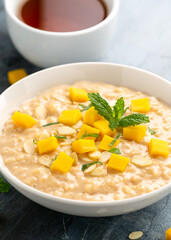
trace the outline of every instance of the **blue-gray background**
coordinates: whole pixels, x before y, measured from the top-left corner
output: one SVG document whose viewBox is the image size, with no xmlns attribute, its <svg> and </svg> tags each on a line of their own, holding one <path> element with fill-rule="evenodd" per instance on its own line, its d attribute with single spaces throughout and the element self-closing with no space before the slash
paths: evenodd
<svg viewBox="0 0 171 240">
<path fill-rule="evenodd" d="M 49 210 L 34 203 L 24 197 L 13 188 L 6 194 L 0 194 L 0 239 L 3 240 L 127 240 L 130 232 L 140 230 L 144 233 L 142 240 L 165 240 L 165 230 L 171 227 L 171 195 L 151 206 L 139 211 L 125 215 L 112 217 L 100 218 L 86 218 L 67 215 Z M 116 31 L 111 43 L 103 58 L 96 60 L 109 62 L 127 64 L 133 66 L 139 67 L 157 74 L 171 81 L 171 0 L 120 0 L 120 7 Z M 9 85 L 7 79 L 7 72 L 12 69 L 23 68 L 30 74 L 41 69 L 34 66 L 21 57 L 12 44 L 8 36 L 3 5 L 3 1 L 0 0 L 0 93 L 6 89 Z"/>
</svg>

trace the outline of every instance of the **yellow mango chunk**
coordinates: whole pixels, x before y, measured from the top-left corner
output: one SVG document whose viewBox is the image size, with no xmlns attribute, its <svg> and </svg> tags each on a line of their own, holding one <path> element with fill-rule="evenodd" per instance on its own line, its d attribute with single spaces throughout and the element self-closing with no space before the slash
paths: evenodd
<svg viewBox="0 0 171 240">
<path fill-rule="evenodd" d="M 170 228 L 166 231 L 165 236 L 165 240 L 171 240 L 171 228 Z"/>
<path fill-rule="evenodd" d="M 15 70 L 9 71 L 8 74 L 8 80 L 11 85 L 18 81 L 27 76 L 27 74 L 24 69 L 17 69 Z"/>
<path fill-rule="evenodd" d="M 74 141 L 72 144 L 72 151 L 78 153 L 84 153 L 96 150 L 95 144 L 94 140 L 81 139 Z"/>
<path fill-rule="evenodd" d="M 126 168 L 129 163 L 130 160 L 128 160 L 130 159 L 116 154 L 112 154 L 107 165 L 107 168 L 115 170 L 120 172 L 124 172 Z"/>
<path fill-rule="evenodd" d="M 169 155 L 169 149 L 168 142 L 166 141 L 154 138 L 151 138 L 150 142 L 148 144 L 149 153 L 151 157 L 156 157 L 161 156 L 167 158 Z"/>
<path fill-rule="evenodd" d="M 96 121 L 93 123 L 93 125 L 94 127 L 100 130 L 100 135 L 105 136 L 103 135 L 113 136 L 116 132 L 115 128 L 113 131 L 112 131 L 109 126 L 109 122 L 107 120 L 103 119 L 100 120 Z"/>
<path fill-rule="evenodd" d="M 58 146 L 58 142 L 56 137 L 55 136 L 51 136 L 51 137 L 41 140 L 37 142 L 37 146 L 38 148 L 39 154 L 50 153 L 48 152 L 54 151 L 56 150 Z"/>
<path fill-rule="evenodd" d="M 92 107 L 88 109 L 85 113 L 83 120 L 84 123 L 89 125 L 93 126 L 93 124 L 94 122 L 103 118 L 102 116 L 98 114 L 98 113 L 93 106 Z"/>
<path fill-rule="evenodd" d="M 149 99 L 147 98 L 143 98 L 141 99 L 135 99 L 131 100 L 131 110 L 134 112 L 146 113 L 146 112 L 150 111 L 150 106 Z"/>
<path fill-rule="evenodd" d="M 62 111 L 58 119 L 58 122 L 62 123 L 66 125 L 73 125 L 79 121 L 82 117 L 82 115 L 80 111 L 81 110 L 66 110 Z"/>
<path fill-rule="evenodd" d="M 84 89 L 74 88 L 76 87 L 71 87 L 70 90 L 69 94 L 70 98 L 71 101 L 80 102 L 85 102 L 89 100 L 87 93 Z"/>
<path fill-rule="evenodd" d="M 99 145 L 98 146 L 99 149 L 108 151 L 109 150 L 112 148 L 116 147 L 119 143 L 121 141 L 117 140 L 116 140 L 114 144 L 112 146 L 108 145 L 114 140 L 112 137 L 105 135 L 104 136 Z"/>
<path fill-rule="evenodd" d="M 69 156 L 64 152 L 60 152 L 60 153 L 56 159 L 52 164 L 50 168 L 50 169 L 54 171 L 58 171 L 62 173 L 66 173 L 69 172 L 70 169 L 74 161 L 74 159 Z"/>
<path fill-rule="evenodd" d="M 86 134 L 93 133 L 98 133 L 99 135 L 100 130 L 97 129 L 89 126 L 85 124 L 83 124 L 77 136 L 77 139 L 80 139 L 82 135 L 86 132 Z M 94 140 L 97 138 L 93 137 L 86 137 L 83 139 L 89 139 Z"/>
<path fill-rule="evenodd" d="M 136 125 L 138 126 L 132 126 L 123 128 L 123 138 L 128 140 L 132 140 L 138 143 L 139 143 L 146 134 L 146 126 L 140 125 Z"/>
<path fill-rule="evenodd" d="M 36 124 L 36 120 L 30 116 L 30 115 L 19 112 L 15 112 L 12 116 L 11 118 L 15 124 L 15 125 L 19 126 L 23 128 L 30 128 L 34 125 Z"/>
</svg>

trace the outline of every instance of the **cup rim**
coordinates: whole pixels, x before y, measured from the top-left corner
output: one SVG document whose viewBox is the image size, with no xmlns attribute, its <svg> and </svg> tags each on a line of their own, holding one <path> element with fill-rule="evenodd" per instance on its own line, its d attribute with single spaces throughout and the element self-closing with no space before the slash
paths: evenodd
<svg viewBox="0 0 171 240">
<path fill-rule="evenodd" d="M 4 4 L 6 13 L 11 17 L 13 21 L 19 25 L 20 27 L 24 28 L 29 31 L 31 31 L 38 34 L 56 36 L 74 36 L 87 34 L 99 29 L 106 25 L 117 15 L 119 8 L 119 0 L 111 0 L 115 3 L 113 3 L 113 7 L 111 11 L 104 20 L 97 24 L 91 27 L 81 30 L 70 32 L 55 32 L 43 30 L 38 29 L 30 26 L 20 20 L 9 8 L 8 0 L 4 0 Z"/>
</svg>

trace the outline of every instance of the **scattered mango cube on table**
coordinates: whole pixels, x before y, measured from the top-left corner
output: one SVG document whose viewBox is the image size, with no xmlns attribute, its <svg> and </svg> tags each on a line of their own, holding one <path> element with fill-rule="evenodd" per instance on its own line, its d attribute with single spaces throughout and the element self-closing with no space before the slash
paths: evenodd
<svg viewBox="0 0 171 240">
<path fill-rule="evenodd" d="M 74 159 L 72 158 L 64 152 L 60 152 L 56 159 L 55 160 L 52 164 L 50 168 L 50 169 L 54 171 L 58 171 L 62 173 L 66 173 L 69 172 L 70 169 L 74 161 Z"/>
<path fill-rule="evenodd" d="M 146 134 L 146 126 L 142 125 L 137 125 L 135 126 L 124 127 L 123 130 L 123 138 L 127 140 L 132 140 L 138 143 L 139 143 Z"/>
<path fill-rule="evenodd" d="M 15 83 L 23 78 L 27 76 L 27 74 L 25 70 L 23 69 L 14 69 L 16 70 L 12 70 L 8 72 L 8 80 L 11 85 Z"/>
<path fill-rule="evenodd" d="M 11 119 L 13 120 L 14 124 L 20 127 L 25 128 L 30 128 L 36 124 L 36 120 L 30 116 L 30 115 L 19 112 L 16 112 L 12 115 Z"/>
<path fill-rule="evenodd" d="M 98 113 L 93 106 L 92 107 L 88 109 L 85 113 L 83 120 L 84 123 L 89 125 L 93 126 L 93 123 L 98 120 L 102 119 L 103 117 L 99 114 Z"/>
<path fill-rule="evenodd" d="M 92 133 L 96 133 L 99 134 L 100 130 L 97 129 L 87 125 L 88 124 L 83 124 L 80 130 L 77 135 L 77 139 L 80 139 L 82 135 L 86 132 L 86 134 Z M 89 139 L 94 140 L 97 138 L 93 137 L 86 137 L 83 139 Z"/>
<path fill-rule="evenodd" d="M 96 150 L 95 144 L 94 140 L 80 139 L 75 141 L 72 144 L 72 151 L 78 153 L 84 153 L 94 151 Z"/>
<path fill-rule="evenodd" d="M 170 228 L 166 231 L 165 236 L 165 240 L 171 240 L 171 228 Z"/>
<path fill-rule="evenodd" d="M 80 102 L 85 102 L 89 100 L 87 92 L 83 89 L 75 88 L 76 87 L 71 87 L 69 93 L 70 99 L 71 101 Z"/>
<path fill-rule="evenodd" d="M 151 139 L 148 144 L 148 148 L 150 156 L 152 157 L 156 157 L 161 156 L 165 158 L 167 158 L 169 155 L 169 148 L 168 143 L 167 141 L 154 138 L 151 138 Z"/>
<path fill-rule="evenodd" d="M 135 99 L 131 100 L 131 110 L 134 112 L 145 113 L 149 111 L 150 111 L 150 106 L 149 99 L 147 98 L 143 98 L 141 99 Z"/>
<path fill-rule="evenodd" d="M 72 110 L 66 110 L 62 111 L 58 119 L 58 122 L 62 123 L 66 125 L 70 125 L 70 126 L 75 124 L 76 123 L 82 118 L 82 114 L 81 114 L 80 110 L 75 110 L 76 109 Z"/>
<path fill-rule="evenodd" d="M 93 125 L 95 128 L 100 130 L 100 135 L 105 136 L 103 135 L 113 136 L 116 132 L 115 128 L 113 131 L 112 131 L 109 126 L 109 122 L 107 120 L 103 119 L 96 121 L 93 123 Z"/>
<path fill-rule="evenodd" d="M 127 166 L 128 166 L 130 160 L 129 159 L 129 158 L 115 154 L 112 154 L 107 165 L 107 168 L 115 170 L 120 172 L 124 172 L 125 171 Z"/>
<path fill-rule="evenodd" d="M 58 142 L 56 137 L 55 136 L 51 136 L 51 137 L 41 140 L 37 142 L 37 146 L 38 148 L 39 154 L 43 154 L 51 152 L 56 150 L 58 146 Z"/>
<path fill-rule="evenodd" d="M 115 139 L 107 135 L 104 135 L 104 136 L 99 145 L 98 146 L 99 149 L 108 151 L 109 150 L 112 148 L 116 147 L 119 143 L 121 141 L 117 140 L 116 140 L 114 144 L 112 146 L 108 145 Z"/>
</svg>

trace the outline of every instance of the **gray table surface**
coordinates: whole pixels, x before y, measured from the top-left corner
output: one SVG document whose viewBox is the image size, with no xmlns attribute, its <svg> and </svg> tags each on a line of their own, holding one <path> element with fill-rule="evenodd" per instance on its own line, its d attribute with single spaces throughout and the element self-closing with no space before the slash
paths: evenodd
<svg viewBox="0 0 171 240">
<path fill-rule="evenodd" d="M 166 197 L 160 201 L 144 209 L 126 215 L 101 218 L 89 218 L 73 216 L 55 212 L 38 205 L 24 197 L 13 188 L 11 188 L 10 192 L 6 194 L 0 194 L 0 240 L 54 240 L 123 240 L 127 240 L 130 232 L 140 230 L 144 233 L 142 240 L 165 240 L 165 230 L 171 227 L 171 195 Z M 102 61 L 125 64 L 142 68 L 157 74 L 171 81 L 171 0 L 121 0 L 119 13 L 116 31 L 111 43 L 103 58 L 96 61 Z M 5 15 L 2 0 L 0 0 L 0 93 L 4 91 L 9 85 L 7 79 L 7 72 L 12 69 L 23 68 L 30 74 L 41 69 L 34 66 L 21 57 L 12 44 L 8 35 L 5 19 Z"/>
</svg>

